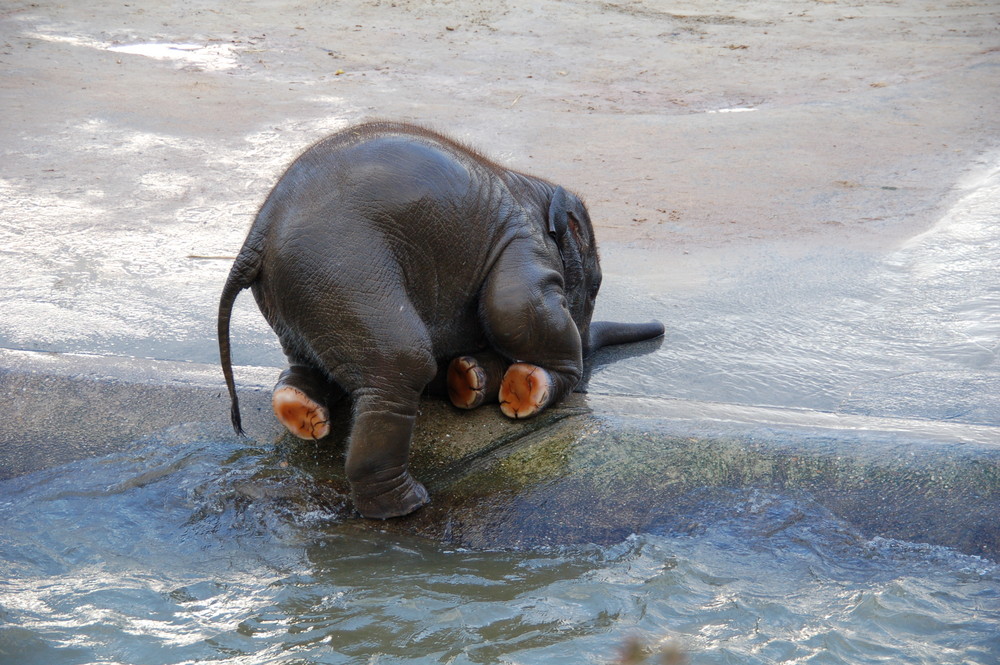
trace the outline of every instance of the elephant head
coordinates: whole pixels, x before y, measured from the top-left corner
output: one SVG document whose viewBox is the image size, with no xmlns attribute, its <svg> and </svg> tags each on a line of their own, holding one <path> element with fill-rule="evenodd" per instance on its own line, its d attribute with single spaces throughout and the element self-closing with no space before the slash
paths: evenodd
<svg viewBox="0 0 1000 665">
<path fill-rule="evenodd" d="M 592 223 L 588 211 L 579 197 L 559 186 L 553 192 L 548 209 L 548 231 L 557 244 L 562 261 L 567 305 L 580 334 L 585 358 L 604 346 L 636 342 L 661 336 L 664 331 L 663 325 L 657 322 L 641 323 L 627 323 L 602 321 L 591 322 L 595 304 L 602 280 L 602 275 Z"/>
</svg>

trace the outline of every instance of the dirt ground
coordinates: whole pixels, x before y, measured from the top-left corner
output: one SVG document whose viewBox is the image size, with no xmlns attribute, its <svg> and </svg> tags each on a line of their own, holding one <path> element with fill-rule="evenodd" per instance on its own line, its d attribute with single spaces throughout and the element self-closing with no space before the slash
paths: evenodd
<svg viewBox="0 0 1000 665">
<path fill-rule="evenodd" d="M 214 350 L 212 324 L 219 287 L 235 254 L 255 211 L 285 164 L 309 143 L 349 123 L 372 118 L 409 119 L 447 132 L 511 166 L 557 181 L 585 196 L 597 225 L 608 279 L 636 278 L 649 290 L 685 288 L 707 268 L 787 247 L 846 246 L 889 248 L 931 225 L 962 179 L 992 161 L 1000 143 L 1000 8 L 991 0 L 897 0 L 861 3 L 847 0 L 610 2 L 576 0 L 435 2 L 431 0 L 215 3 L 206 0 L 91 3 L 10 0 L 0 11 L 0 100 L 3 112 L 0 196 L 1 346 L 210 360 Z"/>
</svg>

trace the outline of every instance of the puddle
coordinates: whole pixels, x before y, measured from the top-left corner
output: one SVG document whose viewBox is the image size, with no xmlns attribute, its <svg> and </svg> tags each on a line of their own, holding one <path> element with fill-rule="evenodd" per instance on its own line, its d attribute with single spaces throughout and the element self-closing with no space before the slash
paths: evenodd
<svg viewBox="0 0 1000 665">
<path fill-rule="evenodd" d="M 359 531 L 339 515 L 342 498 L 274 451 L 206 440 L 182 442 L 150 441 L 130 450 L 0 482 L 0 661 L 26 664 L 227 662 L 232 663 L 610 663 L 625 642 L 634 638 L 653 647 L 673 645 L 687 653 L 691 663 L 868 662 L 988 663 L 1000 649 L 1000 572 L 995 564 L 946 549 L 879 538 L 868 540 L 807 497 L 795 499 L 762 490 L 704 490 L 690 495 L 684 512 L 645 535 L 634 535 L 612 545 L 501 552 L 464 551 L 425 541 Z"/>
</svg>

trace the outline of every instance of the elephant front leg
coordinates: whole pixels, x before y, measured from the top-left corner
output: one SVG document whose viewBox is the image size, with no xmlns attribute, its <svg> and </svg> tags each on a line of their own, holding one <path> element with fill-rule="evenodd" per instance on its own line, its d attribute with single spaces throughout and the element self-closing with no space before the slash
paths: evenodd
<svg viewBox="0 0 1000 665">
<path fill-rule="evenodd" d="M 498 397 L 502 414 L 514 419 L 522 419 L 531 417 L 537 414 L 554 401 L 558 389 L 554 378 L 545 368 L 528 363 L 514 363 L 507 370 L 502 379 Z"/>
<path fill-rule="evenodd" d="M 483 353 L 455 358 L 450 364 L 448 370 L 448 395 L 454 406 L 464 409 L 472 409 L 487 403 L 499 402 L 501 410 L 508 417 L 518 419 L 528 418 L 543 410 L 557 393 L 557 388 L 551 374 L 542 367 L 527 363 L 513 363 L 494 352 Z"/>
<path fill-rule="evenodd" d="M 329 404 L 340 396 L 322 373 L 306 365 L 293 365 L 281 373 L 272 393 L 272 407 L 276 417 L 292 434 L 301 439 L 314 440 L 323 438 L 329 434 L 330 428 Z"/>
<path fill-rule="evenodd" d="M 389 404 L 376 397 L 363 397 L 356 400 L 354 418 L 345 467 L 356 509 L 366 518 L 385 519 L 406 515 L 429 503 L 429 496 L 424 486 L 413 478 L 408 469 L 410 447 L 415 421 L 418 395 L 413 395 L 412 405 Z"/>
<path fill-rule="evenodd" d="M 485 351 L 477 354 L 457 357 L 449 364 L 447 375 L 447 387 L 449 397 L 454 406 L 464 409 L 472 409 L 487 403 L 497 403 L 502 379 L 511 361 L 492 351 Z"/>
<path fill-rule="evenodd" d="M 521 419 L 534 416 L 572 391 L 580 381 L 583 369 L 582 346 L 579 331 L 568 309 L 562 276 L 541 258 L 513 242 L 489 276 L 480 305 L 483 324 L 494 347 L 501 355 L 516 360 L 504 372 L 498 393 L 502 412 L 509 417 Z"/>
</svg>

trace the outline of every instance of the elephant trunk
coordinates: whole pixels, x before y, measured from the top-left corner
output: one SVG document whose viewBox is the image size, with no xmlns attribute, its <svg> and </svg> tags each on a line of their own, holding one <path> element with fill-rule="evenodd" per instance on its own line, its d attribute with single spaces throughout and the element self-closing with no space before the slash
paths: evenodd
<svg viewBox="0 0 1000 665">
<path fill-rule="evenodd" d="M 664 334 L 664 326 L 660 322 L 636 323 L 623 323 L 604 321 L 596 321 L 591 323 L 589 333 L 589 342 L 587 348 L 588 355 L 605 346 L 637 342 L 658 337 Z"/>
</svg>

